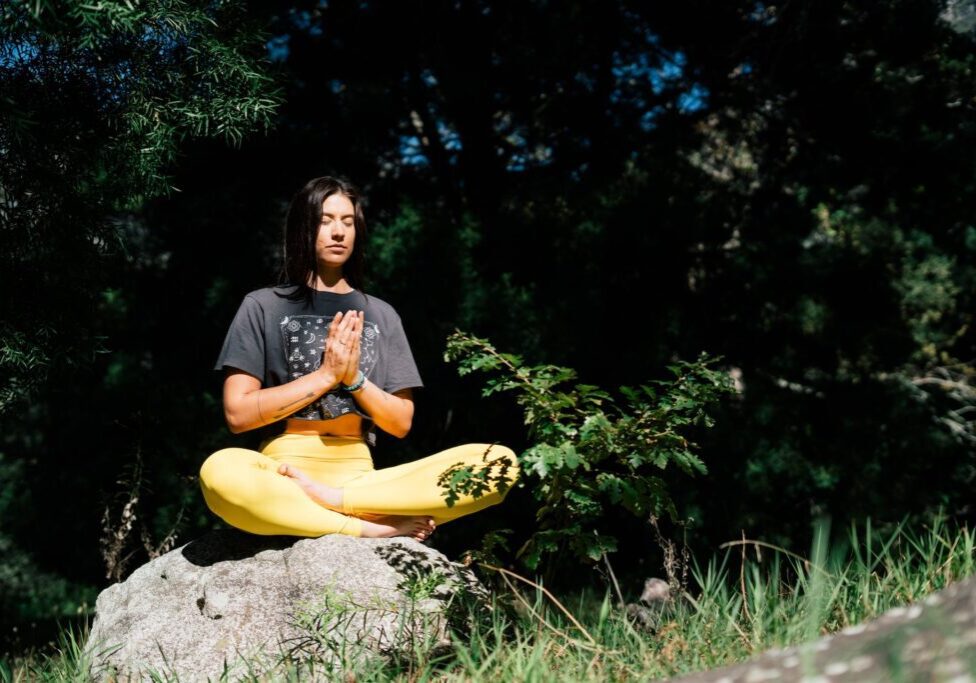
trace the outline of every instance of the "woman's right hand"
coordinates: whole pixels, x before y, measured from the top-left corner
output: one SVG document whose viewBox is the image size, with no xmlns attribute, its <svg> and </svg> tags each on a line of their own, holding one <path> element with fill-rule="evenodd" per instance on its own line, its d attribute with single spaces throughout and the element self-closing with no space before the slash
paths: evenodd
<svg viewBox="0 0 976 683">
<path fill-rule="evenodd" d="M 329 332 L 324 349 L 322 362 L 318 370 L 328 378 L 330 388 L 334 387 L 346 374 L 350 360 L 358 314 L 354 311 L 350 311 L 347 315 L 342 312 L 337 313 L 329 327 Z"/>
</svg>

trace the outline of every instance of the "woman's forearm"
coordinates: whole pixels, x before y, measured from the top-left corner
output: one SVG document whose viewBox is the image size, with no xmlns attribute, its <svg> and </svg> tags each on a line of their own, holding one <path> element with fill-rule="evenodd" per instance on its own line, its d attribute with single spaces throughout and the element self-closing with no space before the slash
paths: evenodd
<svg viewBox="0 0 976 683">
<path fill-rule="evenodd" d="M 388 393 L 369 380 L 365 380 L 362 388 L 351 393 L 363 411 L 370 415 L 375 425 L 384 431 L 399 438 L 403 438 L 409 433 L 412 423 L 414 409 L 413 402 Z"/>
<path fill-rule="evenodd" d="M 240 433 L 256 429 L 277 421 L 292 414 L 311 403 L 335 387 L 339 381 L 330 375 L 316 370 L 283 385 L 256 390 L 246 393 L 234 402 L 233 408 L 228 415 L 228 425 L 233 433 Z"/>
</svg>

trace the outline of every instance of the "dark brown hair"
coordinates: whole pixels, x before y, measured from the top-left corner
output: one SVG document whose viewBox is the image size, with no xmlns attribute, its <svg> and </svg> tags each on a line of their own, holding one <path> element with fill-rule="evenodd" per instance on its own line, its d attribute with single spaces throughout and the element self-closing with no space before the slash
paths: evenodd
<svg viewBox="0 0 976 683">
<path fill-rule="evenodd" d="M 283 265 L 278 277 L 278 286 L 294 286 L 297 290 L 289 295 L 290 299 L 304 297 L 307 306 L 311 306 L 314 290 L 308 284 L 317 272 L 315 245 L 321 221 L 323 201 L 332 194 L 341 193 L 350 199 L 354 208 L 355 241 L 353 251 L 341 270 L 349 285 L 365 295 L 365 256 L 368 234 L 363 209 L 364 198 L 353 184 L 341 177 L 321 176 L 309 180 L 292 198 L 285 218 L 283 239 L 284 243 Z"/>
</svg>

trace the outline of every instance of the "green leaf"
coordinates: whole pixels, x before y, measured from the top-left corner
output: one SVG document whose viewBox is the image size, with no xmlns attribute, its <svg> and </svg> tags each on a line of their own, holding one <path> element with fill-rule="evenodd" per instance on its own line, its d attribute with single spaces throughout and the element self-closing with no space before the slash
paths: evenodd
<svg viewBox="0 0 976 683">
<path fill-rule="evenodd" d="M 598 489 L 608 495 L 612 503 L 618 503 L 623 499 L 622 481 L 615 475 L 607 473 L 601 473 L 597 475 L 597 483 Z"/>
<path fill-rule="evenodd" d="M 563 446 L 564 452 L 564 462 L 566 467 L 571 470 L 575 470 L 581 462 L 581 459 L 575 448 L 571 443 L 568 443 Z"/>
<path fill-rule="evenodd" d="M 568 490 L 565 495 L 566 499 L 570 502 L 570 508 L 578 514 L 587 516 L 596 515 L 602 512 L 602 507 L 598 501 L 593 499 L 581 492 L 574 490 Z"/>
</svg>

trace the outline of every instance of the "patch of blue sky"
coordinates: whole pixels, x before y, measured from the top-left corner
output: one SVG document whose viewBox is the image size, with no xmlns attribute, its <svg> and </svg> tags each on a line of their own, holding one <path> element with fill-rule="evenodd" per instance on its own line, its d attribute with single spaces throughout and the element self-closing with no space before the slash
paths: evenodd
<svg viewBox="0 0 976 683">
<path fill-rule="evenodd" d="M 4 39 L 0 45 L 0 66 L 7 67 L 22 66 L 28 64 L 37 59 L 39 55 L 39 51 L 36 45 L 26 39 L 17 41 L 8 39 Z"/>
<path fill-rule="evenodd" d="M 677 98 L 677 108 L 680 113 L 687 114 L 706 108 L 708 103 L 708 89 L 696 83 L 686 92 L 680 93 Z M 656 127 L 656 118 L 665 111 L 665 106 L 657 105 L 641 114 L 640 125 L 643 132 L 648 132 Z"/>
<path fill-rule="evenodd" d="M 435 87 L 439 84 L 437 78 L 429 68 L 422 69 L 420 76 L 421 80 L 426 86 L 431 87 Z"/>
<path fill-rule="evenodd" d="M 189 41 L 189 37 L 185 34 L 174 31 L 161 31 L 151 24 L 148 24 L 143 27 L 142 34 L 142 39 L 147 42 L 151 42 L 159 45 L 159 52 L 162 56 L 167 52 L 186 45 Z"/>
<path fill-rule="evenodd" d="M 288 16 L 288 20 L 293 27 L 312 36 L 320 36 L 324 33 L 321 23 L 313 18 L 312 13 L 307 10 L 298 11 L 290 10 Z M 273 37 L 265 43 L 268 54 L 268 59 L 272 62 L 285 62 L 290 54 L 290 34 L 284 34 Z M 319 2 L 318 8 L 323 9 L 328 6 L 328 2 Z"/>
<path fill-rule="evenodd" d="M 406 166 L 422 167 L 429 166 L 430 160 L 425 153 L 418 137 L 414 135 L 400 135 L 400 163 Z"/>
<path fill-rule="evenodd" d="M 681 113 L 689 113 L 703 109 L 707 106 L 708 93 L 708 89 L 699 84 L 695 83 L 691 87 L 689 91 L 680 94 L 678 98 L 678 108 Z"/>
<path fill-rule="evenodd" d="M 512 172 L 521 172 L 533 167 L 541 167 L 552 163 L 552 148 L 546 145 L 539 144 L 532 149 L 513 153 L 506 164 L 506 170 Z"/>
<path fill-rule="evenodd" d="M 666 109 L 660 105 L 656 105 L 656 106 L 644 112 L 641 116 L 639 124 L 643 132 L 648 132 L 656 127 L 656 118 Z"/>
<path fill-rule="evenodd" d="M 630 57 L 626 63 L 618 51 L 613 56 L 614 65 L 611 70 L 616 80 L 616 86 L 611 94 L 611 101 L 618 102 L 622 96 L 625 89 L 633 88 L 639 92 L 641 82 L 648 82 L 653 94 L 660 94 L 670 81 L 678 80 L 683 75 L 686 64 L 686 57 L 680 51 L 673 53 L 660 64 L 650 64 L 651 55 L 645 51 Z"/>
<path fill-rule="evenodd" d="M 283 62 L 287 59 L 290 52 L 290 34 L 283 34 L 285 35 L 276 36 L 270 39 L 266 42 L 266 46 L 268 53 L 268 59 L 272 62 Z"/>
<path fill-rule="evenodd" d="M 675 82 L 679 82 L 687 69 L 687 56 L 681 51 L 668 52 L 659 48 L 651 52 L 643 52 L 625 57 L 619 53 L 614 54 L 612 72 L 616 80 L 615 86 L 610 95 L 611 102 L 618 103 L 628 98 L 637 108 L 644 110 L 640 118 L 641 129 L 646 133 L 656 126 L 656 119 L 665 109 L 660 104 L 649 108 L 646 96 L 648 88 L 654 95 L 659 95 Z M 705 108 L 708 102 L 708 90 L 700 84 L 692 83 L 688 89 L 677 94 L 678 112 L 689 113 Z M 648 34 L 647 42 L 656 42 L 656 36 Z"/>
<path fill-rule="evenodd" d="M 458 134 L 454 129 L 439 121 L 438 126 L 439 133 L 446 150 L 451 151 L 459 151 L 462 147 L 460 136 Z"/>
<path fill-rule="evenodd" d="M 504 135 L 505 139 L 511 146 L 516 147 L 524 148 L 526 144 L 526 140 L 520 131 L 514 130 Z"/>
<path fill-rule="evenodd" d="M 496 149 L 496 154 L 500 157 L 508 156 L 504 160 L 506 170 L 513 172 L 520 172 L 532 167 L 544 166 L 552 162 L 552 148 L 541 143 L 531 144 L 526 134 L 526 126 L 514 124 L 511 112 L 505 111 L 495 115 L 494 133 L 505 140 L 506 145 L 499 145 Z"/>
<path fill-rule="evenodd" d="M 399 135 L 401 164 L 409 166 L 429 166 L 430 162 L 419 137 L 415 135 Z M 457 152 L 462 148 L 461 141 L 456 131 L 442 121 L 438 121 L 437 125 L 440 138 L 447 152 Z M 457 154 L 452 153 L 447 156 L 448 164 L 457 165 Z"/>
<path fill-rule="evenodd" d="M 105 101 L 109 101 L 115 104 L 122 102 L 125 96 L 130 93 L 130 88 L 126 85 L 126 81 L 132 73 L 132 66 L 130 60 L 121 60 L 114 66 L 113 73 L 115 78 L 113 83 L 112 81 L 104 83 L 105 87 L 103 93 Z"/>
<path fill-rule="evenodd" d="M 526 140 L 519 130 L 511 130 L 503 137 L 510 147 L 515 149 L 516 151 L 510 153 L 505 163 L 507 170 L 514 171 L 519 171 L 524 170 L 528 162 L 528 155 L 525 154 Z M 495 149 L 498 156 L 503 156 L 506 152 L 506 147 L 499 146 Z"/>
<path fill-rule="evenodd" d="M 293 11 L 289 12 L 289 18 L 293 26 L 300 30 L 305 31 L 312 36 L 320 36 L 323 32 L 322 25 L 316 21 L 314 23 L 311 14 L 307 9 L 300 11 Z"/>
<path fill-rule="evenodd" d="M 776 8 L 770 6 L 766 3 L 757 0 L 753 5 L 752 12 L 747 16 L 750 20 L 767 26 L 773 24 L 776 20 Z"/>
<path fill-rule="evenodd" d="M 104 62 L 96 64 L 88 60 L 79 60 L 71 65 L 77 73 L 86 73 L 97 83 L 100 90 L 100 102 L 106 105 L 120 103 L 128 93 L 125 83 L 132 71 L 131 62 L 127 59 L 120 59 L 113 63 Z M 32 63 L 41 58 L 41 48 L 29 38 L 14 41 L 8 38 L 0 42 L 0 68 L 11 69 L 29 67 Z"/>
</svg>

